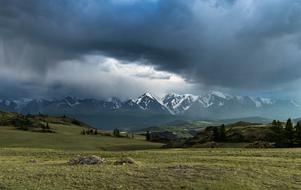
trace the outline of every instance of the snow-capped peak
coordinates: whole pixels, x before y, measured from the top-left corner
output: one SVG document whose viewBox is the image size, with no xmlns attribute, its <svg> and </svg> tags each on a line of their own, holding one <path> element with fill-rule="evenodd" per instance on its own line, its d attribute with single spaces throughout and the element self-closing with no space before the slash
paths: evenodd
<svg viewBox="0 0 301 190">
<path fill-rule="evenodd" d="M 195 101 L 200 97 L 192 94 L 184 94 L 182 95 L 174 93 L 170 93 L 168 94 L 167 94 L 160 99 L 163 101 L 170 98 L 178 98 L 183 99 L 188 98 L 192 100 L 193 101 Z"/>
<path fill-rule="evenodd" d="M 270 105 L 274 103 L 272 99 L 266 98 L 261 98 L 255 97 L 257 98 L 253 97 L 247 97 L 252 100 L 257 108 L 259 108 L 265 105 Z"/>
<path fill-rule="evenodd" d="M 145 96 L 148 97 L 152 99 L 156 99 L 151 93 L 147 92 L 143 95 L 141 96 Z"/>
<path fill-rule="evenodd" d="M 149 99 L 153 100 L 158 101 L 151 93 L 147 92 L 145 93 L 138 98 L 135 102 L 138 104 L 139 104 L 144 101 L 144 102 L 147 101 L 149 100 L 147 99 Z"/>
<path fill-rule="evenodd" d="M 108 102 L 109 102 L 113 104 L 113 108 L 115 109 L 119 109 L 122 105 L 122 103 L 118 98 L 114 97 L 110 98 L 109 97 Z"/>
<path fill-rule="evenodd" d="M 20 100 L 14 100 L 14 104 L 15 102 L 17 106 L 16 105 L 16 109 L 21 109 L 25 106 L 30 102 L 33 100 L 31 99 L 24 98 Z"/>
<path fill-rule="evenodd" d="M 4 103 L 7 107 L 8 106 L 11 104 L 11 101 L 7 100 L 5 100 Z"/>
<path fill-rule="evenodd" d="M 73 107 L 79 104 L 78 100 L 75 98 L 71 97 L 67 96 L 69 97 L 65 97 L 64 99 L 68 106 Z"/>
<path fill-rule="evenodd" d="M 212 90 L 210 91 L 209 91 L 208 95 L 212 95 L 225 99 L 230 99 L 234 97 L 230 95 L 216 90 Z"/>
<path fill-rule="evenodd" d="M 137 105 L 143 110 L 148 110 L 146 111 L 152 110 L 158 112 L 169 112 L 167 108 L 162 104 L 160 100 L 156 98 L 150 93 L 145 93 L 133 102 Z"/>
<path fill-rule="evenodd" d="M 254 103 L 257 108 L 263 107 L 262 106 L 262 101 L 261 103 L 260 99 L 252 97 L 249 97 Z"/>
<path fill-rule="evenodd" d="M 95 113 L 113 110 L 130 111 L 138 112 L 139 111 L 157 113 L 179 115 L 185 115 L 201 117 L 218 117 L 230 117 L 238 115 L 242 113 L 246 115 L 251 114 L 249 116 L 260 113 L 265 113 L 273 114 L 274 107 L 277 110 L 299 110 L 301 107 L 301 103 L 294 100 L 282 100 L 244 96 L 233 96 L 216 90 L 214 91 L 210 91 L 205 94 L 200 95 L 171 93 L 159 98 L 148 92 L 135 99 L 130 99 L 126 101 L 122 101 L 116 98 L 104 99 L 100 100 L 94 99 L 79 99 L 71 97 L 66 97 L 62 99 L 49 100 L 49 99 L 17 100 L 0 100 L 0 109 L 24 113 L 35 113 L 47 111 L 49 110 L 54 113 L 61 113 L 62 109 L 64 111 L 86 112 Z M 294 111 L 295 113 L 299 113 L 299 111 Z"/>
<path fill-rule="evenodd" d="M 191 106 L 199 97 L 191 94 L 185 94 L 181 95 L 173 93 L 172 93 L 165 95 L 161 100 L 163 105 L 168 108 L 169 111 L 174 114 L 180 113 L 189 109 Z"/>
<path fill-rule="evenodd" d="M 193 102 L 197 101 L 198 98 L 199 100 L 199 96 L 198 96 L 191 94 L 184 94 L 184 96 L 183 94 L 184 98 L 190 98 Z"/>
<path fill-rule="evenodd" d="M 261 101 L 265 104 L 272 104 L 275 102 L 271 99 L 267 98 L 260 98 Z"/>
</svg>

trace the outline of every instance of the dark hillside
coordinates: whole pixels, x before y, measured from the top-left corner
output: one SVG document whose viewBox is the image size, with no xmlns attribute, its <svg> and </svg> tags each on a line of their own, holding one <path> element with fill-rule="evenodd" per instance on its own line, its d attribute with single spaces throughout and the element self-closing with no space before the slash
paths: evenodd
<svg viewBox="0 0 301 190">
<path fill-rule="evenodd" d="M 51 124 L 71 125 L 71 124 L 83 127 L 89 127 L 89 126 L 82 122 L 75 119 L 64 116 L 50 116 L 42 114 L 34 115 L 29 115 L 31 114 L 26 115 L 10 112 L 6 112 L 0 111 L 0 126 L 12 126 L 16 128 L 17 129 L 26 131 L 43 132 L 53 132 L 50 127 L 49 124 Z"/>
</svg>

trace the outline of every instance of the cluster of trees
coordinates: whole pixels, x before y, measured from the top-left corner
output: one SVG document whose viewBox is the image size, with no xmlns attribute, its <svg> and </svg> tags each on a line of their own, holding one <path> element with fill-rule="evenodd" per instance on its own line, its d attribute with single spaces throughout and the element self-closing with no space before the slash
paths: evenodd
<svg viewBox="0 0 301 190">
<path fill-rule="evenodd" d="M 116 128 L 116 129 L 113 130 L 113 136 L 116 137 L 121 137 L 120 132 L 120 130 Z"/>
<path fill-rule="evenodd" d="M 286 123 L 283 123 L 279 121 L 274 120 L 272 123 L 272 128 L 275 133 L 278 134 L 277 139 L 275 140 L 277 145 L 282 147 L 284 146 L 288 147 L 292 147 L 301 146 L 301 124 L 299 121 L 295 126 L 293 123 L 291 119 L 288 119 Z"/>
<path fill-rule="evenodd" d="M 53 133 L 53 132 L 50 127 L 49 123 L 45 121 L 41 122 L 33 122 L 29 119 L 27 117 L 21 118 L 22 117 L 18 117 L 12 120 L 12 125 L 16 127 L 20 130 L 29 131 L 29 130 L 33 130 L 38 132 L 49 133 Z M 38 130 L 41 129 L 40 131 Z"/>
<path fill-rule="evenodd" d="M 274 120 L 272 123 L 272 131 L 270 132 L 262 131 L 262 136 L 258 136 L 257 138 L 263 140 L 261 141 L 274 142 L 276 146 L 277 147 L 300 147 L 301 145 L 301 124 L 299 121 L 295 126 L 290 118 L 285 122 L 281 122 L 278 120 Z M 223 125 L 217 127 L 213 127 L 212 129 L 212 133 L 211 140 L 218 142 L 222 142 L 230 140 L 226 138 L 226 131 L 224 123 Z"/>
<path fill-rule="evenodd" d="M 223 123 L 221 126 L 217 127 L 213 127 L 213 129 L 212 140 L 217 142 L 221 142 L 226 140 L 226 131 L 225 126 Z"/>
<path fill-rule="evenodd" d="M 17 117 L 12 119 L 12 120 L 7 123 L 9 125 L 11 124 L 12 125 L 18 128 L 18 129 L 26 131 L 30 129 L 29 128 L 33 126 L 33 122 L 27 118 L 22 116 L 17 116 Z"/>
<path fill-rule="evenodd" d="M 82 135 L 97 135 L 98 133 L 97 129 L 83 129 L 81 132 Z"/>
<path fill-rule="evenodd" d="M 99 131 L 96 129 L 83 129 L 81 132 L 82 135 L 97 135 L 106 136 L 121 137 L 134 138 L 134 134 L 133 132 L 131 133 L 127 133 L 127 136 L 125 136 L 121 135 L 121 134 L 120 130 L 116 128 L 116 129 L 113 130 L 113 133 Z"/>
</svg>

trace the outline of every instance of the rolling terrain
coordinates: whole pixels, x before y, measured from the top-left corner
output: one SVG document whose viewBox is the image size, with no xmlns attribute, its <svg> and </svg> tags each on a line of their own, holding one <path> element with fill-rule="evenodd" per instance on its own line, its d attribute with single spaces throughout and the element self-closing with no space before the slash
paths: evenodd
<svg viewBox="0 0 301 190">
<path fill-rule="evenodd" d="M 148 142 L 144 140 L 144 137 L 136 136 L 136 139 L 121 138 L 113 137 L 106 135 L 102 135 L 101 131 L 96 135 L 81 135 L 82 130 L 92 129 L 91 127 L 79 121 L 67 117 L 45 116 L 46 115 L 29 116 L 33 123 L 45 123 L 47 122 L 51 132 L 45 132 L 35 125 L 32 127 L 26 123 L 24 125 L 29 127 L 25 130 L 10 123 L 1 126 L 1 122 L 3 123 L 4 118 L 14 121 L 15 118 L 28 118 L 19 114 L 13 113 L 1 112 L 0 117 L 0 147 L 13 147 L 36 148 L 46 148 L 66 150 L 118 150 L 154 148 L 158 148 L 162 146 L 161 144 Z"/>
<path fill-rule="evenodd" d="M 136 134 L 134 139 L 123 137 L 113 137 L 100 134 L 96 135 L 82 135 L 81 130 L 91 128 L 83 123 L 74 122 L 72 118 L 40 115 L 38 116 L 30 116 L 33 122 L 47 122 L 53 132 L 49 133 L 33 130 L 23 130 L 7 123 L 0 127 L 0 189 L 7 189 L 199 189 L 231 190 L 236 189 L 248 190 L 267 189 L 301 189 L 301 183 L 301 156 L 301 149 L 297 148 L 293 149 L 257 149 L 235 148 L 190 148 L 166 149 L 162 148 L 162 144 L 145 141 L 145 137 Z M 72 165 L 66 164 L 69 160 L 79 156 L 89 156 L 93 155 L 103 158 L 105 162 L 93 165 Z M 113 163 L 124 157 L 133 159 L 136 163 L 132 164 L 117 165 Z M 2 113 L 1 121 L 9 119 L 23 117 L 15 113 Z M 186 127 L 205 125 L 205 123 L 186 124 Z"/>
</svg>

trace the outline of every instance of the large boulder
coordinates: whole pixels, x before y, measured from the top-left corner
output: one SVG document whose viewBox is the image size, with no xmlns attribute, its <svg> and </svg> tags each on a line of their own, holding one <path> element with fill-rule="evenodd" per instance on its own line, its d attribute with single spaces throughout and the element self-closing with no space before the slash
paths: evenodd
<svg viewBox="0 0 301 190">
<path fill-rule="evenodd" d="M 105 159 L 94 155 L 86 157 L 79 157 L 72 159 L 71 158 L 68 162 L 68 164 L 73 165 L 80 165 L 85 164 L 90 165 L 102 163 L 106 160 Z"/>
</svg>

